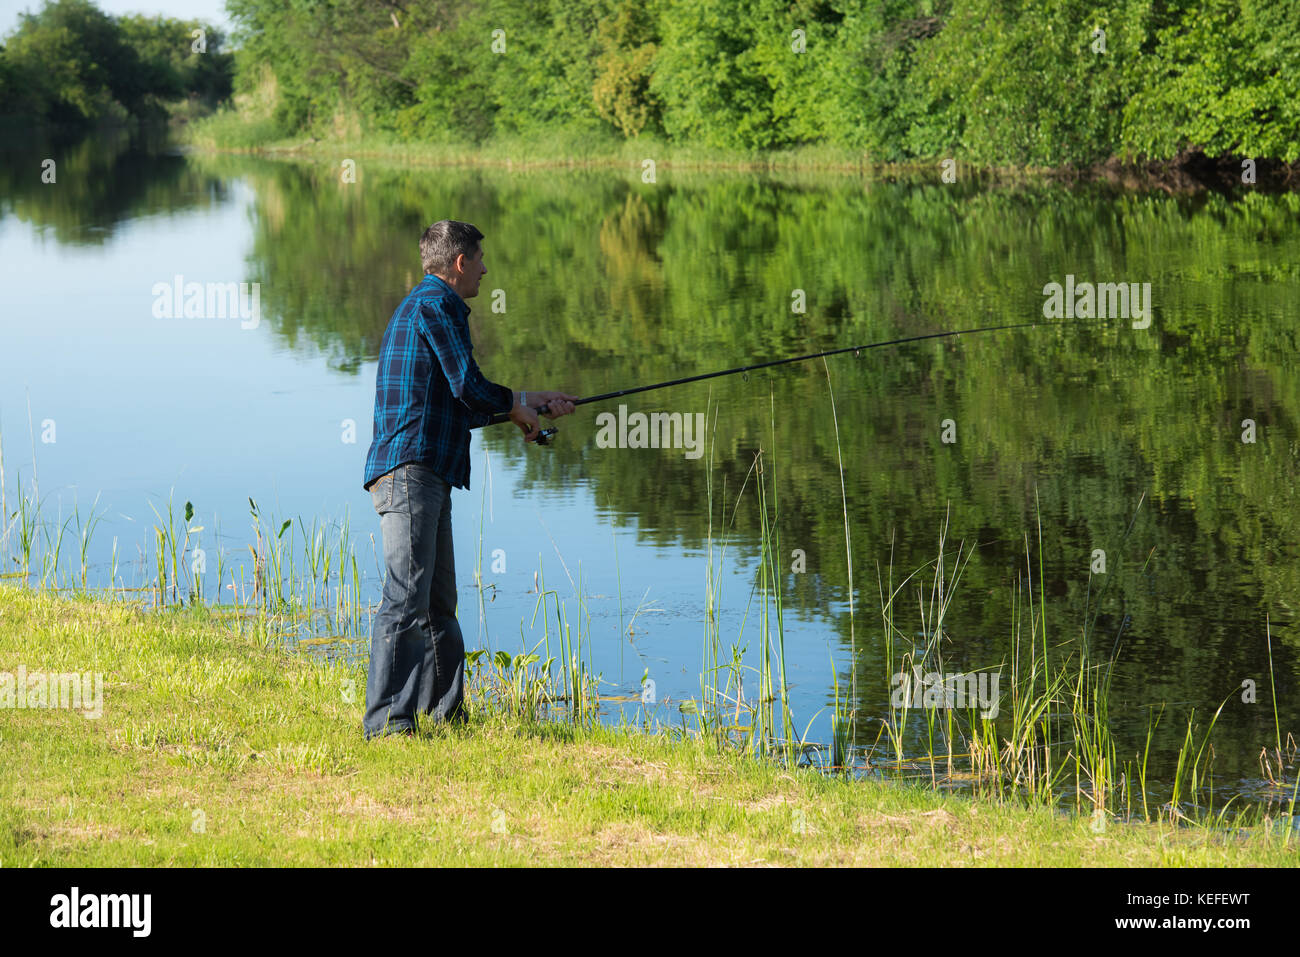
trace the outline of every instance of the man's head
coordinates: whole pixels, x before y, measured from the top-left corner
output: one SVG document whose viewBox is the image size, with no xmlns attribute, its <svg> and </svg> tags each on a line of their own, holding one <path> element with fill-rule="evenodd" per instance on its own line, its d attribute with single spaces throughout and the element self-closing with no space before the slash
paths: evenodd
<svg viewBox="0 0 1300 957">
<path fill-rule="evenodd" d="M 420 240 L 420 251 L 424 273 L 438 276 L 452 286 L 464 300 L 477 295 L 481 277 L 486 274 L 480 242 L 485 236 L 472 224 L 449 220 L 443 220 L 433 224 L 426 229 Z"/>
</svg>

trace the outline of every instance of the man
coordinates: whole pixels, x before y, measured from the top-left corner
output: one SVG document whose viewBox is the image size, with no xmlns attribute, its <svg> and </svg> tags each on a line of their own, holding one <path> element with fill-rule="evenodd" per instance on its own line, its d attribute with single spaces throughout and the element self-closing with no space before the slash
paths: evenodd
<svg viewBox="0 0 1300 957">
<path fill-rule="evenodd" d="M 406 296 L 391 318 L 382 340 L 377 373 L 373 439 L 367 459 L 364 482 L 380 519 L 387 575 L 380 607 L 374 618 L 363 730 L 366 738 L 395 733 L 414 734 L 417 712 L 440 722 L 463 717 L 464 643 L 455 612 L 457 603 L 451 516 L 451 486 L 469 489 L 469 428 L 484 424 L 492 414 L 506 412 L 531 443 L 539 434 L 538 409 L 553 419 L 572 412 L 577 397 L 558 391 L 511 390 L 486 380 L 473 359 L 466 300 L 478 294 L 481 277 L 486 274 L 479 230 L 471 224 L 446 220 L 430 225 L 419 242 L 425 278 Z"/>
</svg>

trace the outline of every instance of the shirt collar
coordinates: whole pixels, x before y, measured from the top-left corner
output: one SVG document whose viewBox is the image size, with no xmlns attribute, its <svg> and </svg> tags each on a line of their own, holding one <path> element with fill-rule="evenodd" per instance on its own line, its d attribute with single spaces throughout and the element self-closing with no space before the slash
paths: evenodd
<svg viewBox="0 0 1300 957">
<path fill-rule="evenodd" d="M 440 277 L 430 273 L 425 275 L 424 281 L 441 290 L 445 291 L 448 295 L 450 300 L 459 312 L 464 316 L 468 316 L 471 310 L 467 303 L 452 286 Z"/>
</svg>

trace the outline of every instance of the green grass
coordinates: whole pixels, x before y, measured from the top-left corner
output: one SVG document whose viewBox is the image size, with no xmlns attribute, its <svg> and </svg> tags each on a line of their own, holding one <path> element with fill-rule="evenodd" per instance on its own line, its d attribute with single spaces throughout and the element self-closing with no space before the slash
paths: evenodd
<svg viewBox="0 0 1300 957">
<path fill-rule="evenodd" d="M 806 865 L 1261 865 L 1293 863 L 1295 857 L 1279 837 L 1157 825 L 1110 825 L 1097 834 L 1086 821 L 1046 809 L 979 804 L 918 789 L 791 770 L 701 738 L 511 718 L 478 696 L 469 726 L 365 743 L 359 730 L 365 677 L 360 667 L 326 663 L 237 634 L 200 608 L 145 612 L 127 604 L 0 586 L 0 671 L 103 672 L 103 715 L 93 720 L 69 710 L 31 709 L 0 711 L 0 866 L 537 864 Z"/>
<path fill-rule="evenodd" d="M 932 179 L 939 175 L 944 157 L 900 163 L 872 162 L 859 150 L 820 144 L 765 151 L 748 151 L 669 142 L 647 134 L 631 140 L 616 135 L 559 129 L 522 136 L 496 135 L 482 142 L 424 142 L 404 140 L 382 132 L 359 133 L 355 123 L 322 139 L 306 134 L 287 135 L 271 120 L 264 104 L 261 108 L 225 109 L 190 124 L 182 134 L 190 145 L 206 151 L 256 153 L 269 156 L 323 158 L 335 161 L 342 157 L 413 166 L 490 166 L 514 169 L 574 167 L 589 168 L 635 168 L 639 176 L 645 172 L 644 160 L 654 160 L 655 170 L 766 171 L 862 173 Z M 1052 172 L 1035 167 L 976 170 L 962 167 L 962 176 L 978 175 L 1019 180 Z"/>
<path fill-rule="evenodd" d="M 901 703 L 891 698 L 876 747 L 867 751 L 876 768 L 894 777 L 921 768 L 933 787 L 961 786 L 985 800 L 1068 809 L 1093 820 L 1164 821 L 1208 828 L 1274 827 L 1279 817 L 1293 822 L 1300 787 L 1293 736 L 1283 749 L 1275 705 L 1275 748 L 1260 754 L 1261 774 L 1274 788 L 1267 800 L 1251 800 L 1238 793 L 1225 802 L 1214 786 L 1212 734 L 1224 704 L 1200 725 L 1194 708 L 1186 719 L 1186 731 L 1170 780 L 1171 796 L 1158 807 L 1149 803 L 1148 761 L 1155 728 L 1165 708 L 1150 716 L 1143 753 L 1120 755 L 1110 717 L 1111 686 L 1120 646 L 1119 636 L 1105 659 L 1090 651 L 1088 626 L 1078 638 L 1048 639 L 1041 523 L 1038 528 L 1037 561 L 1026 537 L 1025 576 L 1011 587 L 1010 661 L 984 663 L 1004 679 L 996 721 L 977 708 L 947 707 L 938 695 L 918 705 L 904 692 Z M 945 673 L 944 650 L 959 651 L 943 624 L 971 553 L 960 544 L 950 575 L 946 573 L 947 521 L 940 530 L 937 556 L 896 583 L 892 555 L 887 572 L 877 572 L 887 674 L 904 677 L 903 691 L 908 693 L 921 673 Z M 928 591 L 920 573 L 934 569 Z M 911 635 L 925 636 L 918 647 Z M 1270 656 L 1270 689 L 1274 686 Z"/>
</svg>

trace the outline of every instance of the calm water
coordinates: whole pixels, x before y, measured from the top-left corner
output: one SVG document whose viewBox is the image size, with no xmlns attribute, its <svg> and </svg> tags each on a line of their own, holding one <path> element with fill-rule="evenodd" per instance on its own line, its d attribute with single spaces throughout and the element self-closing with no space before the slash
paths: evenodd
<svg viewBox="0 0 1300 957">
<path fill-rule="evenodd" d="M 366 595 L 378 594 L 378 522 L 360 485 L 371 426 L 375 357 L 390 312 L 420 275 L 416 240 L 425 224 L 449 216 L 482 228 L 488 274 L 472 307 L 478 360 L 489 378 L 519 388 L 563 388 L 585 395 L 833 346 L 1041 318 L 1047 282 L 1150 282 L 1154 320 L 974 335 L 840 357 L 814 362 L 627 398 L 627 412 L 705 413 L 713 435 L 714 534 L 729 525 L 721 610 L 722 636 L 756 651 L 754 584 L 760 540 L 753 482 L 736 498 L 761 446 L 787 561 L 787 658 L 798 728 L 827 741 L 833 666 L 845 684 L 851 665 L 848 571 L 830 387 L 834 389 L 853 554 L 863 744 L 874 740 L 888 701 L 878 585 L 892 558 L 895 582 L 934 557 L 946 521 L 950 572 L 958 545 L 973 550 L 948 608 L 944 654 L 948 671 L 995 670 L 1008 656 L 1013 588 L 1026 570 L 1026 535 L 1045 572 L 1050 641 L 1080 641 L 1087 621 L 1093 651 L 1119 650 L 1112 707 L 1124 760 L 1141 748 L 1151 714 L 1164 706 L 1152 763 L 1176 753 L 1191 712 L 1207 717 L 1228 698 L 1214 735 L 1216 787 L 1263 795 L 1258 753 L 1275 739 L 1264 622 L 1269 619 L 1281 735 L 1300 730 L 1297 500 L 1300 298 L 1300 195 L 1123 194 L 1096 187 L 954 185 L 660 172 L 656 185 L 619 172 L 406 170 L 360 161 L 358 183 L 342 183 L 338 166 L 192 156 L 120 138 L 60 146 L 7 143 L 0 168 L 0 421 L 8 502 L 36 479 L 51 528 L 100 498 L 90 556 L 92 584 L 107 584 L 115 542 L 119 584 L 143 585 L 152 577 L 154 508 L 193 502 L 203 548 L 248 560 L 250 496 L 266 514 L 334 523 L 350 515 Z M 561 420 L 553 448 L 526 447 L 508 425 L 474 434 L 472 490 L 453 497 L 462 623 L 469 645 L 519 650 L 535 604 L 534 572 L 572 599 L 580 577 L 606 693 L 634 693 L 647 670 L 664 709 L 700 693 L 710 461 L 678 449 L 601 448 L 597 416 L 615 401 Z M 160 317 L 158 286 L 184 283 L 259 283 L 260 319 Z M 497 585 L 482 617 L 472 572 L 481 550 L 484 579 Z M 899 625 L 921 633 L 914 592 Z M 57 182 L 40 182 L 44 157 L 56 159 Z M 1258 683 L 1258 703 L 1241 703 L 1245 679 Z M 1089 574 L 1103 549 L 1105 574 Z"/>
</svg>

